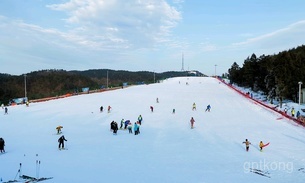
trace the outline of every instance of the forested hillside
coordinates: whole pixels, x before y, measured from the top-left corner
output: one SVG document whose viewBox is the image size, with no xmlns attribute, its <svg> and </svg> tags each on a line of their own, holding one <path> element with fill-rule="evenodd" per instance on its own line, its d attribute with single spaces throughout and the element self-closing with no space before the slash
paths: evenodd
<svg viewBox="0 0 305 183">
<path fill-rule="evenodd" d="M 284 99 L 288 99 L 296 101 L 299 87 L 298 82 L 301 81 L 305 83 L 305 47 L 304 45 L 273 55 L 262 55 L 258 57 L 254 54 L 244 60 L 243 66 L 241 68 L 235 61 L 228 71 L 230 81 L 240 86 L 253 88 L 251 90 L 257 91 L 259 90 L 263 92 L 273 99 L 277 98 Z"/>
<path fill-rule="evenodd" d="M 128 85 L 148 83 L 152 83 L 169 77 L 186 76 L 190 74 L 187 72 L 173 72 L 156 73 L 145 71 L 134 72 L 126 71 L 119 71 L 104 69 L 100 69 L 81 71 L 73 71 L 57 70 L 49 70 L 35 71 L 24 75 L 16 76 L 5 74 L 0 74 L 0 103 L 8 104 L 11 99 L 23 97 L 26 95 L 30 100 L 48 97 L 52 97 L 69 93 L 77 93 L 82 91 L 82 88 L 88 87 L 92 90 L 104 88 L 108 85 L 108 87 L 113 87 L 122 86 L 124 82 L 129 84 Z M 197 72 L 199 76 L 204 74 Z"/>
</svg>

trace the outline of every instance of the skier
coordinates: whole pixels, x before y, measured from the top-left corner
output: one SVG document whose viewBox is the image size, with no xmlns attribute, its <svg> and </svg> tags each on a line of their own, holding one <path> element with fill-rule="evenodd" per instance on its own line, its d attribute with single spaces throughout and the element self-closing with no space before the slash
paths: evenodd
<svg viewBox="0 0 305 183">
<path fill-rule="evenodd" d="M 58 148 L 60 149 L 64 149 L 64 141 L 67 141 L 64 136 L 63 134 L 58 140 L 59 144 Z"/>
<path fill-rule="evenodd" d="M 246 145 L 246 151 L 249 151 L 249 145 L 251 144 L 248 140 L 247 138 L 243 143 Z"/>
<path fill-rule="evenodd" d="M 103 112 L 103 106 L 100 107 L 100 112 Z"/>
<path fill-rule="evenodd" d="M 26 106 L 29 107 L 29 103 L 30 102 L 26 101 Z"/>
<path fill-rule="evenodd" d="M 156 103 L 159 103 L 159 99 L 157 97 L 156 99 Z"/>
<path fill-rule="evenodd" d="M 210 111 L 211 107 L 210 104 L 209 104 L 206 109 L 205 111 L 211 112 Z"/>
<path fill-rule="evenodd" d="M 195 128 L 194 127 L 194 123 L 195 121 L 193 117 L 192 116 L 190 121 L 191 125 L 191 129 Z"/>
<path fill-rule="evenodd" d="M 127 127 L 129 131 L 129 133 L 133 134 L 132 133 L 132 124 L 133 123 L 129 122 Z"/>
<path fill-rule="evenodd" d="M 111 106 L 108 106 L 108 112 L 109 114 L 111 110 Z"/>
<path fill-rule="evenodd" d="M 192 110 L 196 110 L 196 104 L 194 102 L 193 105 Z"/>
<path fill-rule="evenodd" d="M 1 107 L 3 110 L 4 108 L 4 104 L 2 102 Z"/>
<path fill-rule="evenodd" d="M 141 115 L 139 115 L 138 120 L 138 121 L 141 126 L 141 123 L 143 119 Z"/>
<path fill-rule="evenodd" d="M 173 109 L 172 113 L 175 114 L 175 109 Z"/>
<path fill-rule="evenodd" d="M 4 146 L 5 146 L 5 142 L 3 138 L 0 138 L 0 151 L 1 153 L 5 153 Z"/>
<path fill-rule="evenodd" d="M 150 106 L 151 112 L 153 112 L 153 106 Z"/>
<path fill-rule="evenodd" d="M 63 128 L 63 126 L 57 126 L 56 129 L 57 130 L 57 134 L 63 133 L 61 131 L 61 128 Z"/>
<path fill-rule="evenodd" d="M 5 114 L 8 114 L 8 109 L 9 108 L 5 107 Z"/>
</svg>

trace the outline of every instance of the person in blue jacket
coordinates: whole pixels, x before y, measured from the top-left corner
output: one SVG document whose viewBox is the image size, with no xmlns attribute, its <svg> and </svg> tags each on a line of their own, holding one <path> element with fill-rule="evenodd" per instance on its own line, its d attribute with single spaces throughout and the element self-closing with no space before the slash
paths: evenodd
<svg viewBox="0 0 305 183">
<path fill-rule="evenodd" d="M 134 124 L 134 134 L 137 135 L 138 135 L 139 131 L 139 126 L 136 121 Z"/>
<path fill-rule="evenodd" d="M 211 112 L 210 111 L 211 107 L 210 104 L 209 104 L 206 109 L 205 111 Z"/>
<path fill-rule="evenodd" d="M 128 125 L 130 121 L 131 120 L 126 120 L 124 123 L 124 129 L 126 130 Z"/>
</svg>

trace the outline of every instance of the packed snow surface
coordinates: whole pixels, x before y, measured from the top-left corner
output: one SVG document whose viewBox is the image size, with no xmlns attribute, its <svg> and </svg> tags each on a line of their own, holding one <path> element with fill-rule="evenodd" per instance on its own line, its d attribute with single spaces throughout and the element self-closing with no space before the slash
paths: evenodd
<svg viewBox="0 0 305 183">
<path fill-rule="evenodd" d="M 29 107 L 22 105 L 8 107 L 8 114 L 4 115 L 4 109 L 0 117 L 0 135 L 5 141 L 5 147 L 6 153 L 0 155 L 0 177 L 3 183 L 12 180 L 20 180 L 19 175 L 25 175 L 37 178 L 53 178 L 42 182 L 66 183 L 87 182 L 178 183 L 197 183 L 232 182 L 236 183 L 255 182 L 286 182 L 303 183 L 305 179 L 305 128 L 265 108 L 242 96 L 214 78 L 202 77 L 182 77 L 168 79 L 156 84 L 134 86 L 100 93 L 79 95 L 61 99 L 37 103 L 31 103 Z M 143 117 L 139 135 L 129 134 L 127 130 L 120 130 L 115 136 L 110 130 L 110 122 L 114 120 L 120 125 L 122 119 L 129 120 L 133 123 L 137 121 L 139 114 Z M 58 150 L 58 139 L 61 135 L 56 135 L 56 129 L 59 125 L 63 126 L 62 133 L 68 141 L 64 143 L 67 150 Z M 260 152 L 258 145 L 261 140 L 265 143 L 271 143 Z M 251 142 L 249 151 L 245 151 L 245 138 Z M 190 120 L 193 116 L 195 120 L 194 129 L 190 129 Z M 205 109 L 210 103 L 211 111 L 206 113 Z M 111 113 L 106 112 L 108 105 L 112 107 Z M 196 110 L 192 110 L 193 104 L 196 103 Z M 104 111 L 100 112 L 100 106 L 104 106 Z M 150 106 L 154 106 L 154 112 L 150 111 Z"/>
</svg>

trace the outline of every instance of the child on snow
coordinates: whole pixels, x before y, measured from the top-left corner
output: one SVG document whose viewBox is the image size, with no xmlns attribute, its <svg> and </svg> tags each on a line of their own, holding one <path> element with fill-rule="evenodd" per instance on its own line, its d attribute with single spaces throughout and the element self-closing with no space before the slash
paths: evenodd
<svg viewBox="0 0 305 183">
<path fill-rule="evenodd" d="M 210 111 L 211 107 L 212 106 L 208 105 L 205 111 L 211 112 Z"/>
<path fill-rule="evenodd" d="M 129 131 L 130 134 L 132 134 L 132 124 L 133 123 L 129 122 L 127 127 Z"/>
<path fill-rule="evenodd" d="M 138 120 L 138 121 L 141 126 L 141 123 L 143 119 L 141 115 L 139 115 Z"/>
<path fill-rule="evenodd" d="M 261 151 L 262 151 L 264 146 L 264 144 L 261 140 L 259 144 L 260 150 Z"/>
<path fill-rule="evenodd" d="M 58 126 L 56 127 L 57 133 L 58 134 L 62 133 L 61 130 L 63 127 L 64 126 Z"/>
<path fill-rule="evenodd" d="M 249 151 L 249 145 L 251 144 L 248 140 L 247 138 L 243 143 L 246 145 L 246 151 Z"/>
<path fill-rule="evenodd" d="M 192 110 L 196 110 L 196 104 L 194 102 L 193 105 Z"/>
</svg>

